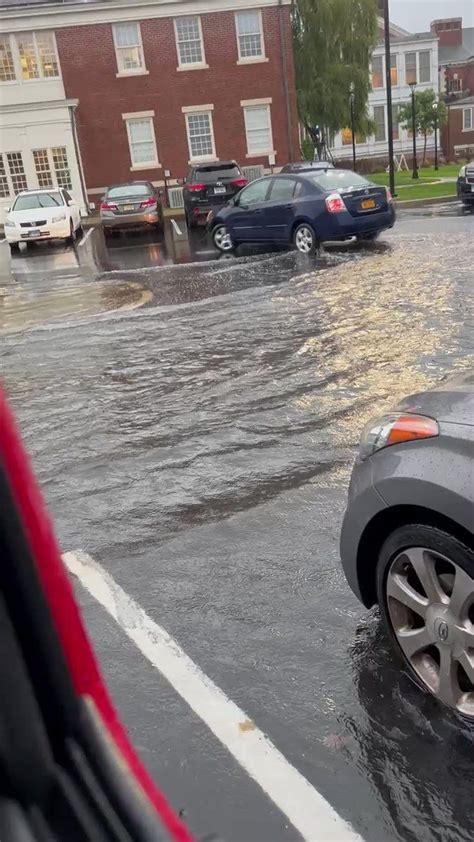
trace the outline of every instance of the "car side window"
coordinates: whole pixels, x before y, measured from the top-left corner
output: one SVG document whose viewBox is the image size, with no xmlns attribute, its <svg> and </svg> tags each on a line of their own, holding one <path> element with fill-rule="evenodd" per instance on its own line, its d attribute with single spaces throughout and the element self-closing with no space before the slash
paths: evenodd
<svg viewBox="0 0 474 842">
<path fill-rule="evenodd" d="M 295 179 L 289 178 L 273 178 L 269 196 L 269 201 L 290 201 L 293 199 L 295 190 L 299 183 Z"/>
<path fill-rule="evenodd" d="M 266 201 L 269 183 L 268 179 L 264 178 L 252 183 L 239 194 L 238 200 L 240 205 L 250 205 Z"/>
<path fill-rule="evenodd" d="M 71 196 L 67 191 L 68 190 L 63 189 L 62 192 L 63 197 L 64 201 L 66 204 L 70 201 L 72 201 L 72 197 Z"/>
</svg>

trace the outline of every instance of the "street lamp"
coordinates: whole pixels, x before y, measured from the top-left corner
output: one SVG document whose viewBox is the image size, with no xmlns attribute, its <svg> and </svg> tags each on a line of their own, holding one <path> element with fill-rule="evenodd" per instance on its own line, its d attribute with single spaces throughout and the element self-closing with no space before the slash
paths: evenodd
<svg viewBox="0 0 474 842">
<path fill-rule="evenodd" d="M 415 93 L 416 83 L 412 81 L 409 85 L 411 90 L 412 102 L 412 123 L 413 145 L 413 166 L 412 179 L 419 179 L 417 160 L 416 135 L 416 106 Z"/>
<path fill-rule="evenodd" d="M 434 122 L 434 131 L 435 153 L 435 162 L 434 169 L 437 170 L 439 169 L 438 162 L 438 108 L 438 102 L 434 100 L 433 104 Z"/>
<path fill-rule="evenodd" d="M 356 150 L 355 127 L 355 86 L 354 82 L 351 82 L 350 87 L 350 103 L 351 123 L 352 145 L 353 169 L 354 173 L 356 170 Z"/>
</svg>

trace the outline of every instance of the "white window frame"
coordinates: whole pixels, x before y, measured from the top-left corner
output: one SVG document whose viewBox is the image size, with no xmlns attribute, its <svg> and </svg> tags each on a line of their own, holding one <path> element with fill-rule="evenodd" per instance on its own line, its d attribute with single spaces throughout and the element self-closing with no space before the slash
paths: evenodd
<svg viewBox="0 0 474 842">
<path fill-rule="evenodd" d="M 370 78 L 371 84 L 371 91 L 377 91 L 382 90 L 386 87 L 385 70 L 385 58 L 382 54 L 377 56 L 373 56 L 372 58 L 370 70 L 371 80 Z M 373 65 L 374 59 L 380 60 L 382 69 L 382 83 L 380 87 L 373 87 Z"/>
<path fill-rule="evenodd" d="M 463 108 L 463 132 L 470 132 L 474 131 L 474 107 L 469 107 L 467 108 Z M 466 125 L 466 115 L 468 112 L 470 115 L 470 125 L 468 128 Z"/>
<path fill-rule="evenodd" d="M 210 67 L 206 62 L 205 48 L 202 28 L 202 24 L 200 15 L 192 14 L 188 15 L 180 15 L 174 18 L 174 29 L 176 50 L 178 62 L 177 70 L 180 71 L 203 69 Z M 198 22 L 201 50 L 201 62 L 196 62 L 182 63 L 179 46 L 178 29 L 178 20 L 181 18 L 196 18 Z"/>
<path fill-rule="evenodd" d="M 39 50 L 36 38 L 37 32 L 31 29 L 25 30 L 25 32 L 31 33 L 39 75 L 36 79 L 23 79 L 17 36 L 21 36 L 24 32 L 13 33 L 3 33 L 9 38 L 15 73 L 15 80 L 0 81 L 0 89 L 2 85 L 23 84 L 33 84 L 43 82 L 53 82 L 62 79 L 61 67 L 57 45 L 55 31 L 50 29 L 43 30 L 52 37 L 55 53 L 55 57 L 58 70 L 58 75 L 54 76 L 47 76 L 43 75 Z"/>
<path fill-rule="evenodd" d="M 238 54 L 237 65 L 248 64 L 252 64 L 266 62 L 269 60 L 265 53 L 265 43 L 263 26 L 262 13 L 261 9 L 249 9 L 247 10 L 235 11 L 234 18 Z M 262 51 L 260 55 L 256 56 L 242 56 L 240 49 L 240 38 L 238 28 L 238 19 L 239 15 L 249 14 L 251 12 L 256 13 L 258 17 Z"/>
<path fill-rule="evenodd" d="M 142 112 L 130 112 L 121 114 L 125 123 L 131 164 L 130 171 L 149 170 L 162 167 L 159 161 L 156 139 L 154 121 L 155 111 L 144 111 Z M 137 164 L 133 164 L 133 150 L 129 124 L 135 120 L 143 120 L 148 119 L 152 128 L 152 138 L 155 156 L 153 161 L 147 162 L 141 162 Z"/>
<path fill-rule="evenodd" d="M 19 84 L 17 83 L 22 80 L 18 76 L 18 67 L 19 61 L 18 50 L 15 38 L 11 33 L 2 33 L 8 42 L 10 47 L 10 51 L 12 58 L 13 65 L 14 79 L 8 80 L 0 80 L 0 86 L 6 85 Z"/>
<path fill-rule="evenodd" d="M 141 29 L 140 21 L 120 21 L 112 24 L 113 40 L 117 66 L 117 71 L 116 75 L 118 78 L 127 76 L 146 75 L 150 74 L 146 68 Z M 138 42 L 135 46 L 139 48 L 141 63 L 139 68 L 126 69 L 121 66 L 121 62 L 120 51 L 127 48 L 122 48 L 118 46 L 116 36 L 116 28 L 123 25 L 134 25 L 137 27 L 138 37 Z"/>
<path fill-rule="evenodd" d="M 202 162 L 218 160 L 216 152 L 215 140 L 213 124 L 213 114 L 214 106 L 212 105 L 188 106 L 181 107 L 185 118 L 189 155 L 189 159 L 188 164 L 192 164 Z M 209 116 L 210 133 L 212 146 L 212 154 L 197 156 L 193 156 L 192 151 L 188 117 L 191 116 L 204 115 L 204 114 Z"/>
<path fill-rule="evenodd" d="M 271 111 L 272 98 L 262 98 L 264 99 L 244 100 L 241 101 L 241 106 L 243 110 L 244 121 L 247 150 L 246 158 L 258 158 L 272 156 L 276 156 L 273 140 L 273 131 Z M 256 152 L 249 150 L 249 141 L 247 123 L 247 114 L 250 110 L 263 107 L 267 108 L 269 133 L 269 149 L 265 151 L 261 150 Z"/>
<path fill-rule="evenodd" d="M 432 59 L 432 52 L 430 48 L 417 51 L 417 84 L 423 85 L 432 83 L 432 65 L 431 67 Z M 420 56 L 421 52 L 429 54 L 429 75 L 430 73 L 429 79 L 422 82 L 420 80 Z"/>
</svg>

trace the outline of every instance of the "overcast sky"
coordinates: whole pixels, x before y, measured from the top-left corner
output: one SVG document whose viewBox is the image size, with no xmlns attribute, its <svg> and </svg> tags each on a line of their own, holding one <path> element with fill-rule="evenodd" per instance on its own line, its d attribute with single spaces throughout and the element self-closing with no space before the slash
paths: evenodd
<svg viewBox="0 0 474 842">
<path fill-rule="evenodd" d="M 394 23 L 412 32 L 421 31 L 429 31 L 431 20 L 448 17 L 463 17 L 463 26 L 474 27 L 474 0 L 389 0 L 390 18 Z"/>
</svg>

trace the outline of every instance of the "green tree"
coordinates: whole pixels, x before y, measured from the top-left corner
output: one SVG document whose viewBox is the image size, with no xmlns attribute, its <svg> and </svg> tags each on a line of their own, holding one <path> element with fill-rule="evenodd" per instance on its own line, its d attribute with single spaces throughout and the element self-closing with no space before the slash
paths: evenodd
<svg viewBox="0 0 474 842">
<path fill-rule="evenodd" d="M 299 112 L 302 122 L 307 126 L 319 125 L 330 131 L 335 132 L 350 125 L 350 88 L 353 83 L 355 94 L 354 106 L 356 131 L 362 135 L 370 133 L 372 126 L 367 114 L 367 102 L 370 89 L 370 77 L 369 68 L 372 51 L 377 41 L 378 32 L 377 19 L 377 0 L 294 0 L 293 21 L 294 50 Z"/>
<path fill-rule="evenodd" d="M 422 165 L 426 165 L 426 160 L 427 140 L 429 135 L 433 133 L 436 123 L 440 129 L 447 121 L 448 116 L 446 106 L 443 100 L 439 99 L 433 88 L 423 91 L 415 92 L 415 121 L 417 134 L 422 134 L 424 139 L 423 161 Z M 413 122 L 412 102 L 411 100 L 400 107 L 400 122 L 403 128 L 412 130 Z M 437 109 L 433 106 L 437 103 Z"/>
</svg>

